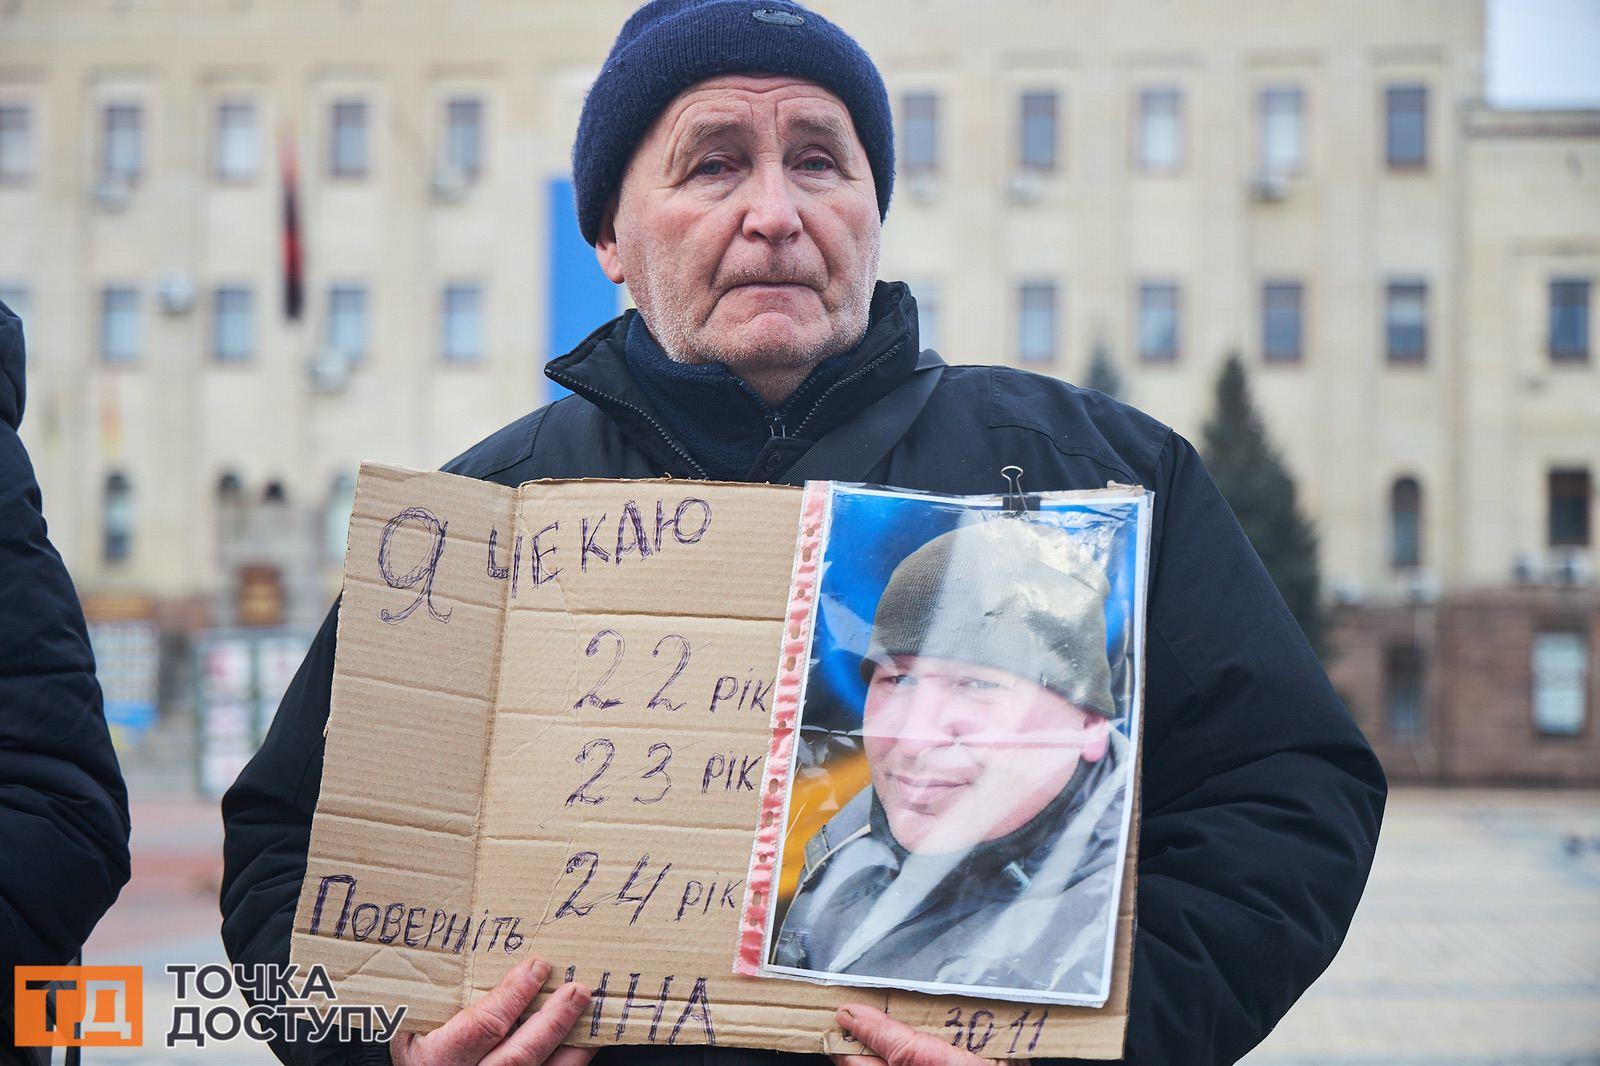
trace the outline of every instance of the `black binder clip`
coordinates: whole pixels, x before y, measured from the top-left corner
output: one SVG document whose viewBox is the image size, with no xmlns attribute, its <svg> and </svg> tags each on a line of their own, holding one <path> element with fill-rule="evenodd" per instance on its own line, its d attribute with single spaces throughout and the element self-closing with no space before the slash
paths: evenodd
<svg viewBox="0 0 1600 1066">
<path fill-rule="evenodd" d="M 1000 472 L 1009 485 L 1003 499 L 1003 505 L 1006 515 L 1012 517 L 1024 517 L 1030 511 L 1040 511 L 1040 504 L 1038 498 L 1029 496 L 1023 492 L 1021 480 L 1024 469 L 1015 465 L 1009 465 L 1002 468 Z"/>
</svg>

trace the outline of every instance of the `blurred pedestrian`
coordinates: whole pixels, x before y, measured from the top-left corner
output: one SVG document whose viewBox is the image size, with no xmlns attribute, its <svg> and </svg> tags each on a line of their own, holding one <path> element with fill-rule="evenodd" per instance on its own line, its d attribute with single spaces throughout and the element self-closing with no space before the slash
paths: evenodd
<svg viewBox="0 0 1600 1066">
<path fill-rule="evenodd" d="M 47 1051 L 14 1048 L 12 1008 L 15 966 L 70 964 L 130 876 L 129 817 L 126 791 L 107 725 L 83 612 L 67 569 L 48 538 L 39 487 L 19 433 L 25 398 L 25 354 L 22 322 L 0 301 L 0 1063 L 48 1062 Z"/>
</svg>

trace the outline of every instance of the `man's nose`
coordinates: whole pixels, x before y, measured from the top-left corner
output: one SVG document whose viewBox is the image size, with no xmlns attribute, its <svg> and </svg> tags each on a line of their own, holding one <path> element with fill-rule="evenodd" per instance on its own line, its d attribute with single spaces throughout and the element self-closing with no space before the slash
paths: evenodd
<svg viewBox="0 0 1600 1066">
<path fill-rule="evenodd" d="M 744 215 L 743 233 L 747 238 L 763 240 L 775 244 L 781 243 L 797 235 L 803 227 L 793 186 L 782 161 L 758 164 L 747 184 L 750 198 Z"/>
<path fill-rule="evenodd" d="M 984 714 L 937 685 L 922 685 L 901 725 L 903 732 L 898 745 L 909 754 L 915 755 L 930 749 L 951 745 L 984 728 Z"/>
</svg>

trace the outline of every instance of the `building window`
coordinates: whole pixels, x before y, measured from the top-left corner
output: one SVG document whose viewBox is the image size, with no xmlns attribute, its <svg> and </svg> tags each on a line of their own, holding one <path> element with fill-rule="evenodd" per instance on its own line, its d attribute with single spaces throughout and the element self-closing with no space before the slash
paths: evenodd
<svg viewBox="0 0 1600 1066">
<path fill-rule="evenodd" d="M 248 515 L 242 481 L 236 472 L 226 470 L 219 478 L 216 488 L 216 513 L 219 548 L 225 552 L 244 538 L 248 528 Z"/>
<path fill-rule="evenodd" d="M 472 97 L 451 98 L 446 104 L 445 162 L 450 168 L 470 179 L 475 179 L 481 173 L 483 164 L 483 105 L 480 99 Z"/>
<path fill-rule="evenodd" d="M 31 114 L 28 106 L 19 104 L 0 105 L 0 183 L 20 184 L 31 180 L 34 165 Z"/>
<path fill-rule="evenodd" d="M 1427 284 L 1420 281 L 1394 281 L 1387 284 L 1385 311 L 1386 353 L 1390 362 L 1421 362 L 1426 359 L 1428 323 L 1427 304 Z"/>
<path fill-rule="evenodd" d="M 213 298 L 213 357 L 220 362 L 245 362 L 252 356 L 254 337 L 252 291 L 243 287 L 223 287 L 215 290 Z"/>
<path fill-rule="evenodd" d="M 1019 287 L 1018 352 L 1022 363 L 1049 363 L 1055 359 L 1057 326 L 1056 315 L 1057 286 L 1050 282 L 1026 282 Z"/>
<path fill-rule="evenodd" d="M 903 97 L 904 126 L 902 135 L 903 145 L 901 167 L 908 173 L 932 174 L 938 170 L 939 162 L 938 142 L 939 98 L 932 92 L 911 92 Z"/>
<path fill-rule="evenodd" d="M 133 499 L 131 483 L 125 475 L 119 472 L 112 472 L 105 480 L 103 490 L 103 558 L 106 563 L 116 563 L 124 561 L 131 555 L 133 532 Z"/>
<path fill-rule="evenodd" d="M 1586 723 L 1589 659 L 1588 638 L 1586 632 L 1567 630 L 1549 630 L 1536 633 L 1532 647 L 1532 713 L 1535 730 L 1543 735 L 1572 736 L 1582 732 Z"/>
<path fill-rule="evenodd" d="M 1261 90 L 1260 98 L 1259 165 L 1264 172 L 1275 175 L 1299 173 L 1304 167 L 1303 93 L 1298 87 L 1272 87 Z"/>
<path fill-rule="evenodd" d="M 1171 361 L 1177 358 L 1179 347 L 1179 287 L 1173 282 L 1147 282 L 1140 285 L 1138 295 L 1138 347 L 1140 358 L 1147 361 Z"/>
<path fill-rule="evenodd" d="M 1416 479 L 1404 476 L 1393 483 L 1390 495 L 1391 565 L 1398 569 L 1413 568 L 1421 565 L 1421 533 L 1422 505 L 1420 485 Z"/>
<path fill-rule="evenodd" d="M 1389 168 L 1420 168 L 1427 166 L 1427 116 L 1428 90 L 1424 85 L 1390 86 L 1386 90 L 1386 157 Z"/>
<path fill-rule="evenodd" d="M 1553 469 L 1548 472 L 1548 543 L 1550 547 L 1588 547 L 1591 542 L 1592 481 L 1590 471 L 1585 468 Z"/>
<path fill-rule="evenodd" d="M 1179 169 L 1183 163 L 1182 98 L 1179 89 L 1166 87 L 1143 89 L 1139 95 L 1138 134 L 1138 162 L 1141 169 L 1147 172 L 1170 172 Z"/>
<path fill-rule="evenodd" d="M 1024 169 L 1042 172 L 1052 172 L 1057 166 L 1057 94 L 1048 90 L 1022 93 L 1020 115 L 1020 164 Z"/>
<path fill-rule="evenodd" d="M 920 348 L 938 350 L 942 343 L 941 315 L 942 307 L 942 290 L 937 282 L 925 281 L 917 284 L 912 288 L 917 310 L 918 341 Z"/>
<path fill-rule="evenodd" d="M 330 174 L 339 177 L 364 177 L 368 167 L 368 126 L 367 103 L 359 100 L 338 100 L 331 105 L 330 133 Z"/>
<path fill-rule="evenodd" d="M 130 186 L 137 183 L 142 171 L 143 153 L 142 146 L 142 107 L 137 104 L 110 104 L 103 109 L 102 176 L 107 182 Z"/>
<path fill-rule="evenodd" d="M 101 291 L 101 356 L 105 363 L 129 363 L 138 360 L 140 350 L 139 295 L 137 289 L 125 287 L 107 287 Z"/>
<path fill-rule="evenodd" d="M 1560 362 L 1587 362 L 1590 357 L 1590 302 L 1591 282 L 1586 279 L 1552 279 L 1549 284 L 1549 331 L 1548 343 L 1550 359 Z"/>
<path fill-rule="evenodd" d="M 367 296 L 365 288 L 357 285 L 337 285 L 330 288 L 328 302 L 328 325 L 327 338 L 329 347 L 336 356 L 348 364 L 360 363 L 366 357 L 368 344 L 368 319 Z"/>
<path fill-rule="evenodd" d="M 214 164 L 215 174 L 219 180 L 240 182 L 255 179 L 259 168 L 260 156 L 255 105 L 247 101 L 230 101 L 219 104 L 216 111 L 215 154 Z"/>
<path fill-rule="evenodd" d="M 442 319 L 442 358 L 449 362 L 477 362 L 483 358 L 482 328 L 482 291 L 479 285 L 448 285 L 443 292 Z"/>
<path fill-rule="evenodd" d="M 1385 649 L 1384 671 L 1386 724 L 1389 734 L 1398 739 L 1407 740 L 1422 737 L 1423 730 L 1424 660 L 1420 649 L 1414 645 L 1391 645 Z"/>
<path fill-rule="evenodd" d="M 1302 285 L 1297 282 L 1269 282 L 1263 285 L 1262 310 L 1262 340 L 1264 357 L 1270 361 L 1297 361 L 1302 358 L 1303 350 Z"/>
</svg>

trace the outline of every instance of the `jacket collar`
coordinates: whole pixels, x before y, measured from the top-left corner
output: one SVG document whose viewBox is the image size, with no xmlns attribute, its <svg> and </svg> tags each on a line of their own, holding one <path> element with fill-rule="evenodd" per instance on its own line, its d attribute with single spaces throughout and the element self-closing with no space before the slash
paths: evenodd
<svg viewBox="0 0 1600 1066">
<path fill-rule="evenodd" d="M 631 309 L 598 328 L 570 352 L 547 363 L 545 376 L 599 407 L 654 461 L 674 475 L 706 479 L 707 471 L 673 434 L 630 374 L 626 357 L 626 337 L 637 312 Z M 814 441 L 888 392 L 914 371 L 919 353 L 915 301 L 905 283 L 880 281 L 875 285 L 867 334 L 853 353 L 841 377 L 801 410 L 796 411 L 786 433 L 806 441 Z"/>
</svg>

